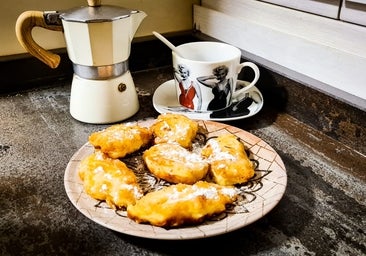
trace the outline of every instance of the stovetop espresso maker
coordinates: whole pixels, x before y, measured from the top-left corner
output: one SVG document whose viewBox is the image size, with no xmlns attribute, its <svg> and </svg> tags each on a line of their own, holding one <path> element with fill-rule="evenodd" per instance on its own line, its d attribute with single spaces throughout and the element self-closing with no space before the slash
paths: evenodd
<svg viewBox="0 0 366 256">
<path fill-rule="evenodd" d="M 97 124 L 118 122 L 133 116 L 139 109 L 138 97 L 128 64 L 132 39 L 141 22 L 147 15 L 141 11 L 130 10 L 115 6 L 102 5 L 100 0 L 88 0 L 88 6 L 76 8 L 65 11 L 44 12 L 40 11 L 27 11 L 21 14 L 17 20 L 16 27 L 16 34 L 19 42 L 28 52 L 52 68 L 56 68 L 60 61 L 60 56 L 42 48 L 33 40 L 31 32 L 33 28 L 37 26 L 52 30 L 64 32 L 68 55 L 73 64 L 74 73 L 72 83 L 70 101 L 70 113 L 76 119 L 83 122 Z"/>
</svg>

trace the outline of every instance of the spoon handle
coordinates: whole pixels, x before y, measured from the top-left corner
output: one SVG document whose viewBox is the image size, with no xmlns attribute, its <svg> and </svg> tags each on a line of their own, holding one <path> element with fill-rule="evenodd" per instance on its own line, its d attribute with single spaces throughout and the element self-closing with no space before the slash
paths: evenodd
<svg viewBox="0 0 366 256">
<path fill-rule="evenodd" d="M 183 57 L 179 52 L 179 50 L 170 42 L 163 36 L 159 33 L 155 31 L 151 32 L 160 40 L 165 44 L 173 51 L 178 55 L 182 57 Z"/>
</svg>

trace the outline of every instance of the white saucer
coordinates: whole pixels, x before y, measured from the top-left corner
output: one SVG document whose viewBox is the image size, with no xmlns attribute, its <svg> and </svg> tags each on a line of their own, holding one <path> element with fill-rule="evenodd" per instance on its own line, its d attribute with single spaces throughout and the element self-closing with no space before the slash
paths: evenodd
<svg viewBox="0 0 366 256">
<path fill-rule="evenodd" d="M 232 111 L 232 106 L 236 103 L 233 103 L 231 107 L 226 108 L 225 110 L 213 111 L 208 111 L 202 112 L 192 111 L 180 105 L 176 96 L 175 83 L 173 79 L 160 85 L 155 91 L 153 97 L 153 105 L 156 110 L 160 113 L 176 113 L 183 114 L 192 119 L 205 120 L 224 121 L 237 120 L 247 118 L 252 116 L 256 114 L 260 111 L 263 106 L 263 97 L 260 91 L 254 85 L 248 92 L 247 102 L 243 102 L 243 106 L 237 105 L 239 106 L 236 111 Z M 246 84 L 249 82 L 243 81 L 238 81 L 238 83 L 242 83 Z"/>
</svg>

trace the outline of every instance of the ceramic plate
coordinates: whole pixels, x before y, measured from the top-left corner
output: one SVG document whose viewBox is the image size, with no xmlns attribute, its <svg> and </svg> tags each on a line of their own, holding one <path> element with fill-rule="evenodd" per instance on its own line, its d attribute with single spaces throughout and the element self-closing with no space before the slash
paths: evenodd
<svg viewBox="0 0 366 256">
<path fill-rule="evenodd" d="M 206 128 L 208 132 L 208 137 L 215 136 L 226 133 L 232 133 L 241 139 L 246 147 L 250 152 L 250 158 L 257 162 L 256 174 L 254 178 L 240 188 L 245 194 L 246 201 L 242 203 L 245 210 L 240 213 L 236 213 L 226 212 L 223 217 L 214 220 L 211 219 L 199 225 L 187 227 L 179 228 L 166 229 L 146 224 L 138 224 L 126 217 L 126 213 L 117 213 L 113 210 L 107 207 L 100 207 L 100 203 L 90 197 L 84 192 L 82 182 L 79 177 L 77 170 L 81 160 L 91 154 L 94 150 L 93 146 L 88 143 L 84 145 L 73 155 L 66 168 L 64 179 L 65 190 L 69 198 L 73 204 L 80 212 L 93 221 L 112 230 L 134 236 L 154 239 L 175 240 L 193 239 L 209 237 L 226 233 L 239 229 L 261 218 L 277 205 L 284 194 L 287 182 L 287 177 L 285 167 L 280 157 L 272 147 L 259 138 L 245 131 L 235 127 L 211 121 L 198 121 L 201 126 Z M 136 122 L 140 125 L 147 127 L 151 125 L 154 119 Z"/>
<path fill-rule="evenodd" d="M 166 112 L 183 114 L 193 119 L 200 120 L 223 121 L 237 120 L 250 117 L 256 114 L 260 111 L 263 106 L 263 97 L 261 93 L 257 87 L 253 86 L 247 93 L 246 98 L 238 103 L 234 103 L 229 107 L 223 110 L 215 111 L 201 111 L 203 112 L 192 111 L 180 105 L 176 95 L 175 84 L 174 80 L 169 80 L 158 87 L 155 91 L 153 97 L 153 105 L 156 110 L 160 113 L 168 113 Z M 238 81 L 238 85 L 243 84 L 245 85 L 250 83 L 243 81 Z"/>
</svg>

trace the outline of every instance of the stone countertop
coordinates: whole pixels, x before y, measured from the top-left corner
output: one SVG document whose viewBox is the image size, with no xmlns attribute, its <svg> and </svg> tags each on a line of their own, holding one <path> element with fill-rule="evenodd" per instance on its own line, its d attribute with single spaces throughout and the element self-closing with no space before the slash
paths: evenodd
<svg viewBox="0 0 366 256">
<path fill-rule="evenodd" d="M 55 85 L 7 96 L 0 96 L 0 157 L 1 169 L 0 192 L 1 207 L 0 232 L 0 255 L 260 255 L 366 255 L 366 227 L 365 180 L 344 170 L 342 166 L 328 158 L 326 154 L 312 145 L 311 141 L 331 145 L 335 142 L 287 114 L 277 112 L 265 105 L 260 113 L 250 118 L 228 123 L 248 131 L 263 139 L 278 152 L 285 164 L 288 175 L 288 184 L 283 198 L 274 209 L 258 221 L 231 233 L 203 239 L 179 241 L 169 241 L 139 238 L 112 231 L 88 219 L 75 208 L 69 200 L 65 192 L 63 179 L 66 166 L 72 156 L 87 140 L 90 133 L 102 129 L 108 125 L 84 124 L 72 118 L 69 113 L 70 82 L 62 82 Z M 140 111 L 128 121 L 158 116 L 151 102 L 152 95 L 157 86 L 173 77 L 168 69 L 152 70 L 133 74 L 141 105 Z M 361 159 L 359 164 L 365 164 L 365 159 Z M 341 144 L 338 148 L 346 150 Z"/>
</svg>

